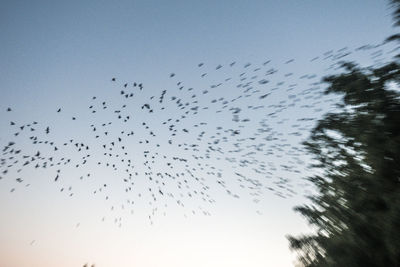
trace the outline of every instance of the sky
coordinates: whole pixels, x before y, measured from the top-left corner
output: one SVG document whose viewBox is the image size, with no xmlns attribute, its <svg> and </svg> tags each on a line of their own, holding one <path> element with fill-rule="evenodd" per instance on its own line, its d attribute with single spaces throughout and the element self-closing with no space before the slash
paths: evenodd
<svg viewBox="0 0 400 267">
<path fill-rule="evenodd" d="M 11 267 L 40 266 L 82 266 L 86 263 L 98 266 L 175 266 L 211 267 L 236 266 L 293 266 L 295 255 L 289 251 L 286 236 L 311 231 L 304 219 L 293 211 L 293 207 L 307 201 L 304 195 L 313 190 L 304 185 L 309 156 L 302 154 L 300 143 L 307 135 L 292 135 L 292 126 L 299 118 L 320 116 L 331 108 L 328 104 L 337 98 L 308 98 L 305 94 L 320 92 L 319 79 L 338 70 L 332 68 L 333 57 L 347 51 L 353 51 L 344 58 L 365 64 L 379 64 L 379 56 L 384 62 L 390 55 L 388 46 L 371 50 L 356 49 L 367 44 L 379 44 L 394 31 L 388 2 L 382 0 L 344 1 L 231 1 L 3 1 L 0 10 L 0 91 L 0 144 L 2 148 L 12 140 L 26 153 L 35 153 L 39 148 L 32 144 L 25 132 L 15 137 L 10 121 L 19 126 L 38 121 L 39 136 L 61 144 L 73 138 L 90 145 L 93 161 L 79 168 L 64 166 L 59 181 L 55 183 L 56 169 L 25 168 L 19 173 L 14 170 L 0 176 L 0 266 Z M 175 96 L 185 101 L 196 99 L 210 107 L 196 114 L 192 112 L 178 124 L 181 129 L 189 129 L 189 134 L 178 132 L 177 143 L 191 143 L 199 132 L 190 126 L 204 122 L 205 140 L 199 148 L 207 147 L 206 142 L 218 138 L 217 126 L 227 130 L 236 127 L 229 112 L 223 110 L 221 97 L 230 98 L 246 94 L 246 86 L 236 87 L 242 76 L 254 81 L 249 72 L 259 72 L 280 71 L 270 76 L 267 85 L 257 82 L 249 95 L 233 103 L 242 109 L 241 119 L 250 118 L 249 124 L 237 128 L 242 136 L 260 139 L 268 134 L 257 130 L 263 120 L 270 128 L 274 136 L 300 150 L 293 151 L 267 141 L 261 148 L 248 141 L 246 149 L 252 152 L 250 163 L 233 164 L 229 161 L 219 160 L 216 151 L 211 159 L 190 159 L 191 166 L 215 166 L 212 172 L 196 172 L 209 187 L 207 199 L 181 197 L 185 205 L 174 205 L 166 197 L 154 202 L 146 191 L 149 184 L 158 189 L 157 185 L 145 180 L 142 151 L 148 150 L 172 157 L 190 157 L 184 146 L 166 145 L 168 132 L 161 123 L 181 112 L 171 101 L 165 103 L 165 108 L 150 115 L 142 105 L 166 90 L 168 99 Z M 135 131 L 135 137 L 125 142 L 133 161 L 138 162 L 135 189 L 127 196 L 121 173 L 95 164 L 104 159 L 99 141 L 93 137 L 91 124 L 100 126 L 105 121 L 116 122 L 108 128 L 112 134 L 128 128 Z M 110 109 L 120 107 L 128 101 L 118 95 L 120 90 L 133 90 L 132 82 L 143 83 L 144 90 L 136 90 L 129 107 L 133 118 L 124 124 L 115 119 L 115 114 L 100 110 L 94 115 L 88 111 L 89 104 L 101 109 L 103 99 Z M 41 146 L 41 154 L 69 157 L 79 163 L 81 153 L 67 147 L 57 152 Z M 285 105 L 303 91 L 305 97 L 299 103 L 313 105 L 314 110 L 307 110 L 295 103 L 277 116 L 271 115 L 280 104 Z M 136 142 L 148 138 L 148 131 L 141 126 L 143 121 L 158 134 L 150 144 Z M 245 180 L 254 187 L 240 187 L 235 172 L 255 179 Z M 234 151 L 234 137 L 228 137 L 221 146 L 223 151 Z M 160 172 L 167 172 L 164 159 L 157 160 L 151 167 Z M 269 164 L 264 174 L 255 172 L 252 164 L 259 166 L 264 162 Z M 171 194 L 178 195 L 182 192 L 168 181 L 166 186 Z M 271 93 L 258 109 L 260 99 L 252 96 L 262 93 Z M 202 185 L 191 179 L 185 193 Z M 213 171 L 222 174 L 223 185 L 216 183 Z M 183 162 L 174 162 L 177 173 L 185 169 Z M 127 199 L 135 202 L 133 209 L 125 208 Z M 279 191 L 279 180 L 291 185 Z M 305 132 L 313 126 L 312 122 L 303 124 Z M 285 152 L 301 153 L 294 159 Z M 111 134 L 102 140 L 109 141 L 118 135 Z M 240 198 L 228 194 L 225 187 L 237 194 Z M 44 132 L 48 125 L 52 128 L 48 136 Z M 284 165 L 289 165 L 300 172 L 293 172 Z M 209 94 L 201 94 L 206 89 L 213 91 Z M 124 83 L 129 83 L 130 89 L 124 89 Z M 25 182 L 15 183 L 20 176 Z M 235 157 L 233 153 L 221 157 Z M 81 180 L 90 171 L 90 177 Z M 215 97 L 217 104 L 210 104 Z"/>
</svg>

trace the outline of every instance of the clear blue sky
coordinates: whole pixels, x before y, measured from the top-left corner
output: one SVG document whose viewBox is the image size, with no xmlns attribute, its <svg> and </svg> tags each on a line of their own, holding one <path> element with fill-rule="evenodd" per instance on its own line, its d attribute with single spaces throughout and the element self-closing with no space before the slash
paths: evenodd
<svg viewBox="0 0 400 267">
<path fill-rule="evenodd" d="M 22 137 L 13 137 L 10 120 L 22 125 L 34 120 L 52 127 L 51 140 L 62 143 L 72 136 L 94 143 L 88 124 L 113 119 L 106 114 L 94 118 L 86 111 L 93 95 L 119 106 L 125 103 L 112 92 L 119 92 L 123 83 L 142 82 L 145 86 L 144 91 L 136 95 L 133 103 L 138 105 L 165 89 L 171 94 L 189 100 L 192 93 L 178 91 L 176 84 L 179 80 L 197 93 L 227 78 L 237 79 L 248 62 L 252 69 L 271 59 L 270 67 L 281 70 L 269 84 L 285 81 L 285 86 L 296 82 L 299 92 L 309 86 L 298 78 L 303 74 L 314 73 L 319 77 L 330 73 L 329 62 L 321 60 L 327 51 L 348 47 L 349 51 L 366 44 L 378 44 L 393 32 L 390 8 L 387 1 L 380 0 L 294 1 L 99 1 L 3 1 L 0 10 L 0 71 L 0 147 L 13 140 L 32 153 L 37 149 Z M 0 180 L 0 265 L 12 267 L 39 266 L 80 266 L 87 262 L 102 266 L 208 266 L 291 266 L 293 258 L 284 235 L 308 231 L 304 220 L 292 211 L 292 207 L 305 201 L 303 187 L 299 187 L 305 174 L 288 174 L 278 168 L 266 183 L 263 191 L 256 198 L 247 192 L 238 199 L 227 197 L 225 191 L 213 185 L 210 192 L 217 203 L 204 206 L 213 216 L 187 216 L 190 211 L 171 205 L 166 210 L 168 215 L 156 217 L 151 227 L 147 218 L 152 208 L 135 195 L 135 215 L 129 216 L 119 208 L 114 215 L 109 210 L 109 203 L 91 193 L 104 182 L 108 182 L 110 198 L 118 205 L 125 201 L 120 182 L 114 181 L 114 173 L 100 168 L 92 180 L 81 182 L 79 170 L 67 169 L 60 184 L 73 187 L 74 197 L 59 193 L 60 185 L 53 182 L 54 172 L 44 170 L 21 173 L 31 185 L 27 187 L 19 186 L 14 193 L 9 193 L 19 173 L 10 173 Z M 166 141 L 159 122 L 177 113 L 171 104 L 167 104 L 166 111 L 152 117 L 147 114 L 138 116 L 141 106 L 134 106 L 136 123 L 132 127 L 142 137 L 146 132 L 138 126 L 144 119 L 159 133 L 158 141 Z M 301 138 L 289 136 L 289 121 L 311 114 L 306 113 L 297 105 L 269 124 L 272 129 L 286 137 L 291 144 L 298 144 Z M 205 112 L 182 123 L 182 128 L 205 120 L 212 127 L 223 124 L 226 129 L 233 125 L 229 117 Z M 291 198 L 282 199 L 266 189 L 286 174 L 292 181 L 293 189 L 299 193 Z M 244 113 L 256 122 L 241 130 L 243 135 L 253 135 L 260 120 L 271 108 Z M 229 163 L 212 162 L 224 172 L 227 183 L 242 193 L 230 176 L 235 171 Z M 264 103 L 272 105 L 288 99 L 291 90 L 277 90 Z M 367 64 L 371 61 L 371 52 L 356 51 L 348 58 Z M 278 157 L 271 156 L 264 160 L 279 166 L 292 160 L 277 153 Z M 229 83 L 225 83 L 215 97 L 236 95 Z M 162 147 L 160 151 L 171 156 L 181 152 L 178 148 Z M 259 105 L 250 98 L 239 102 L 239 106 Z M 202 204 L 195 199 L 186 203 L 197 210 Z M 112 221 L 121 216 L 124 222 L 121 228 Z M 243 174 L 253 175 L 251 169 L 239 168 Z M 193 136 L 182 135 L 182 142 L 190 142 Z M 130 148 L 133 152 L 146 147 L 136 144 Z M 85 170 L 93 170 L 97 166 L 93 163 Z M 65 155 L 73 157 L 73 152 L 67 150 Z M 77 122 L 70 121 L 72 116 L 78 116 Z M 117 83 L 111 83 L 111 77 L 117 77 Z M 256 154 L 255 160 L 262 161 L 261 155 Z M 132 157 L 140 161 L 141 153 Z M 171 72 L 177 75 L 172 79 L 168 78 Z M 296 59 L 293 63 L 285 64 L 289 59 Z M 196 66 L 204 61 L 202 70 Z M 6 112 L 7 107 L 12 107 L 12 113 Z M 238 65 L 228 67 L 234 60 Z M 203 73 L 208 73 L 204 79 L 199 76 Z M 319 60 L 310 62 L 317 55 Z M 147 184 L 139 181 L 139 187 Z M 215 70 L 220 63 L 223 68 Z M 204 95 L 200 100 L 208 101 Z M 59 106 L 63 112 L 57 114 Z M 163 172 L 162 165 L 156 167 Z M 288 121 L 278 122 L 287 117 Z"/>
</svg>

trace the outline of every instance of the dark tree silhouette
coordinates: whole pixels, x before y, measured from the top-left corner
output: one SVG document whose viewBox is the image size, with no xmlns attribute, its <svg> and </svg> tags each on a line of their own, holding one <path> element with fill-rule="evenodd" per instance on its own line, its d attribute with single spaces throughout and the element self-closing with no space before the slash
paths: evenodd
<svg viewBox="0 0 400 267">
<path fill-rule="evenodd" d="M 314 157 L 315 163 L 311 166 L 321 171 L 308 179 L 316 186 L 317 194 L 310 197 L 311 203 L 294 209 L 302 214 L 315 229 L 315 233 L 296 237 L 288 237 L 291 249 L 298 253 L 299 264 L 307 266 L 400 266 L 400 95 L 398 91 L 400 87 L 400 66 L 396 60 L 382 67 L 363 69 L 352 63 L 343 63 L 344 73 L 324 78 L 328 86 L 325 94 L 341 94 L 343 98 L 336 112 L 326 114 L 312 131 L 309 139 L 303 144 Z M 400 26 L 400 1 L 393 1 L 395 25 Z M 400 35 L 393 35 L 388 40 L 400 40 Z"/>
</svg>

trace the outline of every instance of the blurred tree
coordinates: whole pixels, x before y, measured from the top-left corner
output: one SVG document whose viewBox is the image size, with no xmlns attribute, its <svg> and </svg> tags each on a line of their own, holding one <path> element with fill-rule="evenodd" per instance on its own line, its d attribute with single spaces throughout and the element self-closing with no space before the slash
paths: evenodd
<svg viewBox="0 0 400 267">
<path fill-rule="evenodd" d="M 294 208 L 301 213 L 315 229 L 315 233 L 296 237 L 288 237 L 291 249 L 297 252 L 300 265 L 308 266 L 400 266 L 400 93 L 400 65 L 395 61 L 382 67 L 363 69 L 352 63 L 343 63 L 344 73 L 324 78 L 328 85 L 325 94 L 340 94 L 344 97 L 335 112 L 326 114 L 313 130 L 308 140 L 304 144 L 309 152 L 314 156 L 315 163 L 311 166 L 320 169 L 320 173 L 308 178 L 316 186 L 317 194 L 310 197 L 311 204 Z M 396 25 L 400 26 L 400 0 L 391 1 L 395 9 L 394 16 Z M 387 40 L 400 40 L 400 35 L 394 35 Z"/>
<path fill-rule="evenodd" d="M 298 252 L 301 263 L 306 266 L 400 266 L 400 94 L 392 89 L 400 84 L 400 67 L 396 62 L 377 69 L 363 70 L 347 62 L 344 66 L 346 71 L 342 74 L 325 78 L 325 82 L 329 83 L 326 93 L 343 93 L 343 103 L 339 104 L 337 113 L 327 113 L 313 130 L 309 139 L 304 143 L 309 152 L 314 155 L 315 163 L 313 167 L 320 169 L 321 173 L 308 179 L 317 187 L 318 195 L 310 197 L 312 204 L 294 208 L 306 217 L 310 224 L 316 228 L 316 234 L 289 238 L 291 249 Z"/>
</svg>

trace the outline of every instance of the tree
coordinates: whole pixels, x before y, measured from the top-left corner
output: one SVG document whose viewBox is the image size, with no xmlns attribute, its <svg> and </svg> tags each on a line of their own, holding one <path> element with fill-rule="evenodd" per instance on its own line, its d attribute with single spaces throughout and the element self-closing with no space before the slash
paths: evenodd
<svg viewBox="0 0 400 267">
<path fill-rule="evenodd" d="M 343 98 L 336 112 L 326 114 L 312 131 L 309 139 L 303 144 L 313 156 L 316 163 L 311 166 L 322 171 L 308 179 L 316 186 L 317 193 L 315 196 L 310 196 L 311 204 L 296 207 L 295 210 L 302 214 L 315 229 L 315 233 L 296 237 L 288 237 L 291 249 L 298 253 L 299 262 L 305 266 L 400 266 L 400 94 L 393 88 L 400 88 L 400 65 L 395 61 L 379 68 L 362 69 L 353 63 L 343 63 L 344 73 L 323 78 L 328 85 L 325 94 L 341 94 Z M 400 27 L 400 0 L 393 0 L 395 25 Z M 390 41 L 400 41 L 400 34 L 396 34 L 386 39 Z"/>
</svg>

